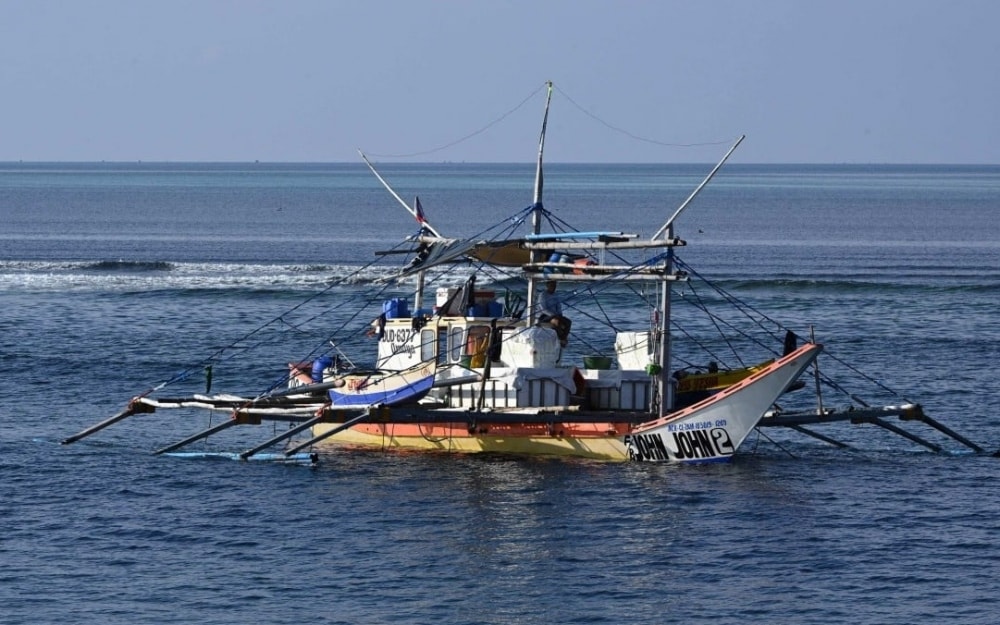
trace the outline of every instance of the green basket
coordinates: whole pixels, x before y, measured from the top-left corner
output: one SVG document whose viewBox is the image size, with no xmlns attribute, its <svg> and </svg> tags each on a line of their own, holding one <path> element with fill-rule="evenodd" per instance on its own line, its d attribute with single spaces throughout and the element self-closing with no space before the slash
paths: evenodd
<svg viewBox="0 0 1000 625">
<path fill-rule="evenodd" d="M 602 356 L 584 356 L 583 359 L 584 367 L 587 369 L 606 370 L 611 368 L 612 360 L 611 358 Z"/>
</svg>

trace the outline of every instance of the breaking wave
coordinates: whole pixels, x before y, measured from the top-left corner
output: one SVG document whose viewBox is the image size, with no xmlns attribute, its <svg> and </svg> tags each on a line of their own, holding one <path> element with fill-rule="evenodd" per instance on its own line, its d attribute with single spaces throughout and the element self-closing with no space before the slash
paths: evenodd
<svg viewBox="0 0 1000 625">
<path fill-rule="evenodd" d="M 318 290 L 338 283 L 347 286 L 372 284 L 392 280 L 398 268 L 385 266 L 361 267 L 345 264 L 178 263 L 163 261 L 145 261 L 104 260 L 80 262 L 46 261 L 0 261 L 0 290 L 121 292 L 216 290 L 287 291 Z"/>
<path fill-rule="evenodd" d="M 963 292 L 1000 292 L 1000 281 L 992 280 L 987 276 L 980 275 L 950 282 L 939 281 L 933 285 L 929 285 L 922 281 L 913 277 L 889 277 L 882 279 L 832 279 L 794 278 L 745 279 L 736 278 L 713 281 L 718 285 L 730 291 L 751 291 L 774 290 L 786 292 L 805 292 L 809 291 L 833 294 L 839 293 L 848 294 L 886 294 L 892 292 L 904 293 L 910 291 Z"/>
<path fill-rule="evenodd" d="M 83 269 L 94 271 L 131 272 L 158 271 L 169 271 L 174 268 L 174 264 L 169 262 L 161 261 L 137 261 L 115 260 L 104 260 L 84 264 Z"/>
</svg>

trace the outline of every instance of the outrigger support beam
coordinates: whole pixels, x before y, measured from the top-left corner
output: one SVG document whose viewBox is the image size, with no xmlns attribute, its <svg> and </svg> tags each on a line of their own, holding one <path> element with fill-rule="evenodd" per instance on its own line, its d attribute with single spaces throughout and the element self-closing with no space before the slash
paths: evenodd
<svg viewBox="0 0 1000 625">
<path fill-rule="evenodd" d="M 803 428 L 802 425 L 813 425 L 843 421 L 849 421 L 854 424 L 873 424 L 910 440 L 939 453 L 943 448 L 884 420 L 884 417 L 896 416 L 902 421 L 920 421 L 978 453 L 985 453 L 982 448 L 954 431 L 926 415 L 919 404 L 907 404 L 902 406 L 888 406 L 881 408 L 867 407 L 855 410 L 831 411 L 824 411 L 820 414 L 802 413 L 776 414 L 761 420 L 757 427 L 787 427 L 837 446 L 848 447 L 842 443 Z"/>
<path fill-rule="evenodd" d="M 155 407 L 148 404 L 143 403 L 140 398 L 134 398 L 124 410 L 107 419 L 61 441 L 61 444 L 66 445 L 73 443 L 135 414 L 151 413 L 155 412 Z"/>
<path fill-rule="evenodd" d="M 849 445 L 827 436 L 810 430 L 800 425 L 789 425 L 788 427 L 803 434 L 810 436 L 834 446 L 841 448 L 849 448 Z"/>
<path fill-rule="evenodd" d="M 365 410 L 355 417 L 347 420 L 342 424 L 292 448 L 284 452 L 286 457 L 292 456 L 302 450 L 357 424 L 367 420 L 371 417 L 372 407 Z"/>
<path fill-rule="evenodd" d="M 217 425 L 202 431 L 174 444 L 168 446 L 155 451 L 153 455 L 159 455 L 174 451 L 191 443 L 205 438 L 233 426 L 240 424 L 242 422 L 234 417 Z"/>
<path fill-rule="evenodd" d="M 984 451 L 981 447 L 977 445 L 930 417 L 926 415 L 921 411 L 919 417 L 914 417 L 955 440 L 965 445 L 978 453 L 983 453 Z M 903 421 L 908 418 L 902 417 Z"/>
<path fill-rule="evenodd" d="M 866 422 L 871 423 L 926 447 L 936 452 L 939 452 L 943 449 L 938 445 L 929 442 L 919 437 L 885 421 L 877 417 L 864 420 Z"/>
<path fill-rule="evenodd" d="M 292 437 L 300 432 L 310 428 L 314 425 L 325 420 L 327 416 L 326 410 L 321 410 L 319 415 L 300 424 L 238 455 L 241 459 L 246 460 L 257 453 L 277 443 Z"/>
</svg>

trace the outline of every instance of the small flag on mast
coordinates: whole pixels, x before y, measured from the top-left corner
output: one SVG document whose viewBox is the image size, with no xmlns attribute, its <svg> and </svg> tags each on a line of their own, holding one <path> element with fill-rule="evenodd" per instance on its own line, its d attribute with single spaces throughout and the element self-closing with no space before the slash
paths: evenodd
<svg viewBox="0 0 1000 625">
<path fill-rule="evenodd" d="M 425 224 L 426 222 L 421 203 L 420 202 L 419 197 L 415 197 L 415 217 L 419 224 Z"/>
</svg>

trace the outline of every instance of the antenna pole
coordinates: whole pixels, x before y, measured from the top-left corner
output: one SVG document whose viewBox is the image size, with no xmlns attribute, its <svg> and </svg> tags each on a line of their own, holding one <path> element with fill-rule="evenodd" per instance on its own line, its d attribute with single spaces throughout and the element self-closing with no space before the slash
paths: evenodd
<svg viewBox="0 0 1000 625">
<path fill-rule="evenodd" d="M 669 229 L 680 214 L 708 182 L 713 178 L 716 173 L 745 138 L 745 135 L 741 135 L 735 143 L 720 161 L 716 165 L 702 182 L 697 187 L 673 214 L 661 228 L 651 237 L 654 240 Z"/>
<path fill-rule="evenodd" d="M 409 206 L 391 187 L 388 183 L 378 172 L 363 152 L 358 148 L 359 154 L 371 171 L 380 182 L 399 203 L 416 219 L 420 221 L 416 209 Z M 425 227 L 435 236 L 441 238 L 441 235 L 425 220 L 420 223 Z"/>
</svg>

